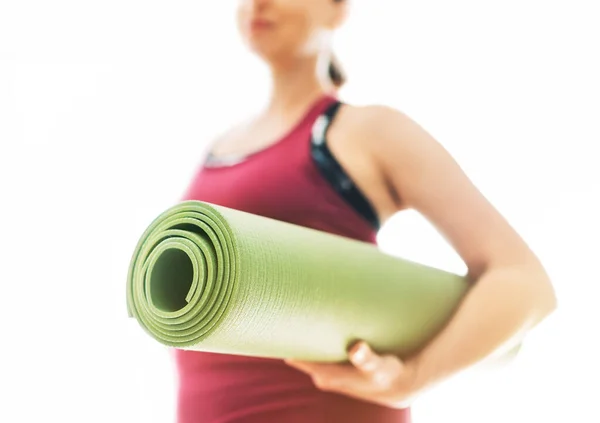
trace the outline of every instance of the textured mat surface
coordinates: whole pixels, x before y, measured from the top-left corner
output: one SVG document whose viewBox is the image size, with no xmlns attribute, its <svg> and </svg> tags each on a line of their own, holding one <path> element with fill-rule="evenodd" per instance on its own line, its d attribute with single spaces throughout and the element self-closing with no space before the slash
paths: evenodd
<svg viewBox="0 0 600 423">
<path fill-rule="evenodd" d="M 378 351 L 404 355 L 421 347 L 444 326 L 470 286 L 461 276 L 391 256 L 379 251 L 376 246 L 227 208 L 197 201 L 184 201 L 167 210 L 154 220 L 141 237 L 132 257 L 127 280 L 127 302 L 129 314 L 155 339 L 165 345 L 183 349 L 275 358 L 294 358 L 323 361 L 337 361 L 346 359 L 346 348 L 357 339 L 364 339 Z"/>
</svg>

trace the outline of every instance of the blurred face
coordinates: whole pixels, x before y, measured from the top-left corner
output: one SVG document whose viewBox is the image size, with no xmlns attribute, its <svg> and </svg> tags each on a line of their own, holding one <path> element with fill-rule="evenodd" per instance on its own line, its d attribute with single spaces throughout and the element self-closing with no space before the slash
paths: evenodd
<svg viewBox="0 0 600 423">
<path fill-rule="evenodd" d="M 314 55 L 326 44 L 329 35 L 342 21 L 345 11 L 345 2 L 332 0 L 239 0 L 237 19 L 238 27 L 247 45 L 257 54 L 267 60 L 276 60 L 277 58 L 303 55 Z"/>
</svg>

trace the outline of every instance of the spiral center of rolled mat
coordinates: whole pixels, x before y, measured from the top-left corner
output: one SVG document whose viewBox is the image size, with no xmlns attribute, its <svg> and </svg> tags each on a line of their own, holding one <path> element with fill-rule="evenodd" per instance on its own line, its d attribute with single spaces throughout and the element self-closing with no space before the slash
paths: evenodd
<svg viewBox="0 0 600 423">
<path fill-rule="evenodd" d="M 157 259 L 150 276 L 151 294 L 152 303 L 160 310 L 166 312 L 174 312 L 183 308 L 187 303 L 187 297 L 192 287 L 194 272 L 192 263 L 190 257 L 183 251 L 175 248 L 165 250 Z"/>
<path fill-rule="evenodd" d="M 141 236 L 133 255 L 128 272 L 127 293 L 127 304 L 129 316 L 136 318 L 142 327 L 155 338 L 166 345 L 180 348 L 194 345 L 208 337 L 217 329 L 234 304 L 231 300 L 237 290 L 236 283 L 239 279 L 239 259 L 237 241 L 231 226 L 218 209 L 210 205 L 188 200 L 170 208 L 155 219 Z"/>
</svg>

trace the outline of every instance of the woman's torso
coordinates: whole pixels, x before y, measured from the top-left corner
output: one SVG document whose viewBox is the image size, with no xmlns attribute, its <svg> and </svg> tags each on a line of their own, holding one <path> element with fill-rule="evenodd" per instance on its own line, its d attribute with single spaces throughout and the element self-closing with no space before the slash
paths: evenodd
<svg viewBox="0 0 600 423">
<path fill-rule="evenodd" d="M 318 391 L 308 376 L 276 360 L 176 350 L 175 355 L 179 376 L 178 423 L 259 423 L 278 422 L 301 423 L 349 422 L 364 423 L 405 423 L 409 421 L 409 410 L 393 410 L 340 395 Z M 333 98 L 325 97 L 318 101 L 286 135 L 275 143 L 249 156 L 237 164 L 218 166 L 201 166 L 182 199 L 200 200 L 375 244 L 377 229 L 350 201 L 348 196 L 341 195 L 323 175 L 311 154 L 311 138 L 315 121 L 337 101 Z M 355 185 L 354 190 L 360 192 Z"/>
</svg>

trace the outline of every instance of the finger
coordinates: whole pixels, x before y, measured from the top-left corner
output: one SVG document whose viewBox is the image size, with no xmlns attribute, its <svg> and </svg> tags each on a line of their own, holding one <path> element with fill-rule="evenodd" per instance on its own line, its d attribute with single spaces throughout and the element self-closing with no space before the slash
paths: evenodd
<svg viewBox="0 0 600 423">
<path fill-rule="evenodd" d="M 292 360 L 284 360 L 285 363 L 290 366 L 305 373 L 310 374 L 314 372 L 316 368 L 315 364 L 313 363 L 300 361 Z"/>
<path fill-rule="evenodd" d="M 380 371 L 384 363 L 382 357 L 381 357 L 373 351 L 367 343 L 361 341 L 354 345 L 349 352 L 349 360 L 357 369 L 364 373 L 371 375 Z"/>
<path fill-rule="evenodd" d="M 357 386 L 364 382 L 364 375 L 353 366 L 346 364 L 305 362 L 290 360 L 284 360 L 287 364 L 305 373 L 310 376 L 315 384 L 319 389 L 331 391 L 339 391 L 344 388 L 349 388 Z"/>
<path fill-rule="evenodd" d="M 294 360 L 284 360 L 286 364 L 299 370 L 309 374 L 318 374 L 325 375 L 333 377 L 337 377 L 342 376 L 350 372 L 355 371 L 351 366 L 341 364 L 333 363 L 324 363 L 310 362 Z"/>
</svg>

